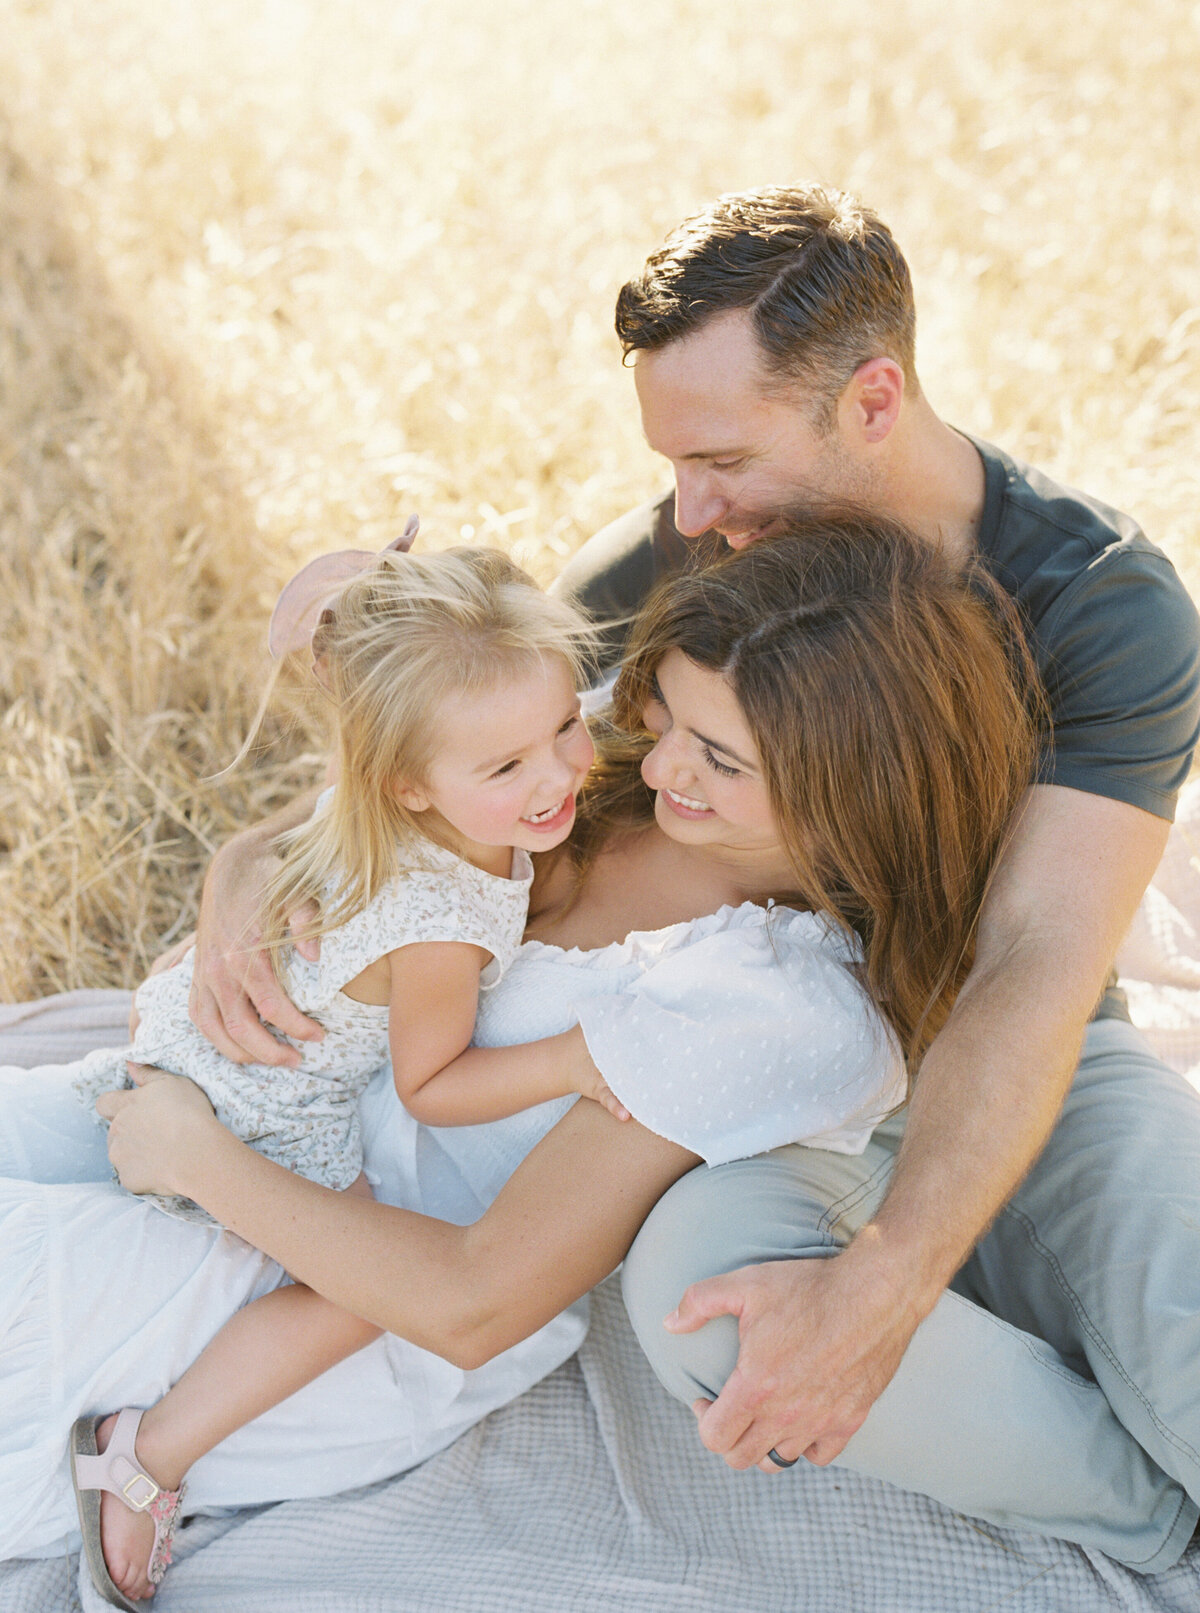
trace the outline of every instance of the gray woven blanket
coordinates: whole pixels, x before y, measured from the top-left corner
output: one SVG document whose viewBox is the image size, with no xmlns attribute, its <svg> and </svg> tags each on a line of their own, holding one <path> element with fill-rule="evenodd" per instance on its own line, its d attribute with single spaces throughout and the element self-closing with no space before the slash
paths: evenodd
<svg viewBox="0 0 1200 1613">
<path fill-rule="evenodd" d="M 154 1602 L 158 1613 L 546 1613 L 903 1613 L 1200 1613 L 1200 1551 L 1166 1574 L 1142 1579 L 1102 1557 L 1036 1536 L 982 1526 L 917 1496 L 846 1473 L 804 1466 L 779 1476 L 732 1473 L 698 1445 L 690 1412 L 669 1400 L 653 1379 L 633 1339 L 612 1280 L 595 1293 L 591 1332 L 575 1359 L 408 1476 L 323 1500 L 287 1503 L 222 1519 L 195 1519 L 178 1536 L 175 1564 Z M 0 1063 L 53 1063 L 122 1038 L 127 996 L 89 991 L 0 1011 Z M 102 1613 L 104 1605 L 65 1559 L 0 1564 L 0 1613 Z"/>
</svg>

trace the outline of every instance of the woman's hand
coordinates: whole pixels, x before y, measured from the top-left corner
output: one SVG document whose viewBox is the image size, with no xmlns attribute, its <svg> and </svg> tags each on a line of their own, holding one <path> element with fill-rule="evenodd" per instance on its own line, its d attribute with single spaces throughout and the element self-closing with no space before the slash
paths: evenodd
<svg viewBox="0 0 1200 1613">
<path fill-rule="evenodd" d="M 97 1112 L 111 1122 L 107 1150 L 123 1187 L 133 1193 L 189 1194 L 181 1179 L 184 1168 L 196 1156 L 211 1128 L 221 1129 L 206 1095 L 191 1080 L 131 1061 L 126 1065 L 136 1088 L 102 1094 L 96 1105 Z"/>
</svg>

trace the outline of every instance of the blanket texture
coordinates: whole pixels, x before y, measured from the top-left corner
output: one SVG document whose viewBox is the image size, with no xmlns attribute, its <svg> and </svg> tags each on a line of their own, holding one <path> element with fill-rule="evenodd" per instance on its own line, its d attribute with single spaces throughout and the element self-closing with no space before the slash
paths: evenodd
<svg viewBox="0 0 1200 1613">
<path fill-rule="evenodd" d="M 497 1411 L 450 1448 L 407 1476 L 323 1500 L 286 1503 L 221 1519 L 194 1519 L 178 1536 L 175 1564 L 154 1602 L 160 1613 L 563 1613 L 934 1613 L 1200 1613 L 1200 1549 L 1161 1576 L 1139 1577 L 1097 1554 L 1036 1536 L 982 1525 L 917 1496 L 844 1472 L 801 1465 L 784 1475 L 734 1474 L 701 1448 L 690 1413 L 659 1389 L 633 1338 L 612 1278 L 594 1296 L 592 1328 L 578 1355 L 512 1405 Z M 1187 793 L 1163 867 L 1121 956 L 1135 1013 L 1169 1062 L 1200 1084 L 1200 790 Z M 122 1039 L 128 996 L 118 992 L 80 992 L 0 1010 L 0 1062 L 26 1065 L 64 1060 Z M 101 1613 L 104 1607 L 76 1562 L 66 1558 L 0 1564 L 0 1613 Z"/>
</svg>

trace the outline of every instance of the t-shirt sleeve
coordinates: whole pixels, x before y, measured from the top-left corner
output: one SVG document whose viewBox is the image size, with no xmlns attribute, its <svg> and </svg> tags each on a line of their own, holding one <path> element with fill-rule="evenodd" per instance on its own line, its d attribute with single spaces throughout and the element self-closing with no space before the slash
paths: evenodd
<svg viewBox="0 0 1200 1613">
<path fill-rule="evenodd" d="M 1053 734 L 1039 766 L 1038 780 L 1120 800 L 1170 821 L 1200 733 L 1200 621 L 1188 593 L 1166 558 L 1151 550 L 1121 546 L 1102 555 L 1072 582 L 1039 627 L 1042 641 L 1053 645 L 1053 653 L 1043 658 L 1042 671 L 1054 716 Z"/>
<path fill-rule="evenodd" d="M 578 1015 L 591 1056 L 614 1093 L 640 1123 L 715 1165 L 797 1141 L 839 1152 L 861 1153 L 875 1124 L 905 1099 L 905 1073 L 898 1045 L 851 972 L 842 942 L 823 934 L 821 920 L 797 913 L 788 923 L 762 923 L 712 934 L 663 958 L 620 994 L 582 1002 Z"/>
<path fill-rule="evenodd" d="M 594 652 L 597 673 L 618 663 L 623 652 L 631 622 L 658 580 L 686 563 L 688 552 L 686 541 L 676 530 L 673 519 L 674 496 L 669 495 L 632 510 L 595 534 L 568 562 L 553 585 L 551 591 L 571 601 L 604 629 Z"/>
</svg>

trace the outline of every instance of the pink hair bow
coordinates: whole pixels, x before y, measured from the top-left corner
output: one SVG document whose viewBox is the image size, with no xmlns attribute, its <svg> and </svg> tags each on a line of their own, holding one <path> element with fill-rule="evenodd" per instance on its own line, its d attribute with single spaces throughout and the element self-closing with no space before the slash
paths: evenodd
<svg viewBox="0 0 1200 1613">
<path fill-rule="evenodd" d="M 273 610 L 268 629 L 268 646 L 270 654 L 277 659 L 290 652 L 307 647 L 323 612 L 347 583 L 375 563 L 379 556 L 371 551 L 345 550 L 318 557 L 306 565 L 285 585 Z M 379 552 L 408 552 L 419 529 L 419 516 L 412 515 L 402 533 Z"/>
</svg>

